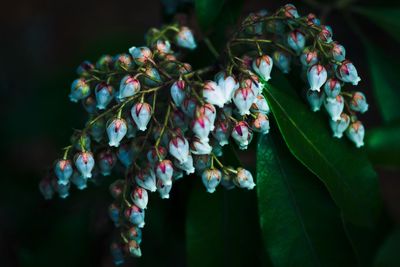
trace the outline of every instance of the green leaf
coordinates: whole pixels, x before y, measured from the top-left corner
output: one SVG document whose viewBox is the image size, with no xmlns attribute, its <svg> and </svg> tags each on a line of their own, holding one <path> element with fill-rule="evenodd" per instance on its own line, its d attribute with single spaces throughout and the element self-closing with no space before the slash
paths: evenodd
<svg viewBox="0 0 400 267">
<path fill-rule="evenodd" d="M 190 179 L 196 179 L 193 189 L 189 196 L 187 208 L 186 233 L 187 247 L 187 256 L 188 266 L 193 267 L 232 266 L 230 267 L 255 266 L 267 266 L 260 264 L 261 247 L 260 236 L 257 212 L 257 206 L 255 190 L 249 191 L 245 190 L 235 189 L 228 191 L 221 187 L 213 194 L 207 193 L 198 176 Z"/>
<path fill-rule="evenodd" d="M 211 27 L 215 22 L 219 16 L 225 1 L 223 0 L 196 0 L 195 3 L 195 7 L 197 18 L 198 21 L 203 30 L 206 31 L 210 29 Z"/>
<path fill-rule="evenodd" d="M 301 162 L 324 183 L 335 202 L 342 211 L 346 219 L 354 224 L 367 227 L 373 226 L 380 213 L 380 202 L 377 176 L 362 149 L 358 149 L 344 140 L 334 139 L 331 135 L 326 116 L 311 112 L 291 88 L 277 88 L 267 84 L 264 92 L 284 139 L 293 155 Z"/>
<path fill-rule="evenodd" d="M 276 132 L 260 138 L 257 154 L 257 184 L 258 202 L 261 226 L 266 251 L 275 266 L 355 266 L 355 259 L 352 249 L 344 231 L 341 219 L 340 212 L 321 183 L 299 162 L 289 152 L 276 129 Z"/>
<path fill-rule="evenodd" d="M 398 87 L 398 65 L 393 59 L 393 55 L 387 55 L 378 47 L 369 42 L 364 41 L 367 55 L 368 63 L 370 70 L 370 77 L 371 77 L 374 95 L 379 107 L 383 120 L 387 123 L 400 118 L 400 110 L 399 106 L 400 102 L 400 91 Z"/>
<path fill-rule="evenodd" d="M 379 250 L 375 259 L 374 266 L 379 267 L 383 267 L 400 266 L 400 256 L 399 252 L 400 242 L 400 229 L 398 226 L 387 238 Z"/>
<path fill-rule="evenodd" d="M 399 21 L 400 13 L 400 8 L 381 8 L 377 7 L 369 8 L 357 7 L 352 10 L 365 16 L 378 25 L 394 38 L 400 42 L 400 19 Z"/>
<path fill-rule="evenodd" d="M 393 167 L 400 167 L 400 121 L 399 123 L 388 126 L 372 129 L 367 132 L 366 140 L 366 144 L 368 149 L 368 154 L 370 158 L 373 163 L 380 166 Z"/>
</svg>

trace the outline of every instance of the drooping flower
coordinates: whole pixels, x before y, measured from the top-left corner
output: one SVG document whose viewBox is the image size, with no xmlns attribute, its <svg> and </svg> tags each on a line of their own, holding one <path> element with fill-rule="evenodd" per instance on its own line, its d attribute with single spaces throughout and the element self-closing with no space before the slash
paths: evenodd
<svg viewBox="0 0 400 267">
<path fill-rule="evenodd" d="M 311 108 L 311 110 L 315 112 L 320 110 L 320 108 L 325 99 L 325 95 L 323 91 L 314 91 L 309 89 L 308 91 L 307 89 L 306 97 L 309 104 Z"/>
<path fill-rule="evenodd" d="M 174 170 L 173 165 L 171 161 L 167 159 L 166 159 L 164 160 L 163 160 L 157 164 L 156 163 L 155 171 L 156 177 L 160 180 L 162 180 L 163 184 L 167 185 L 171 185 L 172 183 L 172 177 Z"/>
<path fill-rule="evenodd" d="M 250 109 L 251 105 L 255 102 L 256 98 L 256 95 L 255 95 L 253 90 L 249 87 L 244 87 L 246 88 L 240 88 L 235 91 L 233 100 L 235 104 L 239 111 L 240 115 L 246 115 L 250 114 Z"/>
<path fill-rule="evenodd" d="M 341 80 L 348 83 L 352 83 L 353 85 L 357 85 L 361 79 L 358 75 L 357 71 L 355 67 L 350 61 L 346 60 L 342 62 L 342 63 L 337 69 L 336 76 Z"/>
<path fill-rule="evenodd" d="M 222 87 L 219 87 L 217 83 L 213 81 L 207 81 L 204 83 L 203 92 L 203 96 L 206 101 L 207 102 L 213 105 L 215 105 L 221 108 L 224 106 L 225 102 L 225 95 L 221 88 Z"/>
<path fill-rule="evenodd" d="M 342 96 L 340 95 L 339 95 L 334 98 L 327 98 L 324 100 L 324 104 L 325 108 L 333 121 L 335 121 L 339 120 L 344 107 L 344 100 Z"/>
<path fill-rule="evenodd" d="M 84 178 L 91 178 L 92 176 L 92 171 L 94 167 L 95 162 L 92 153 L 87 151 L 82 151 L 84 152 L 80 152 L 75 155 L 75 165 L 78 170 Z"/>
<path fill-rule="evenodd" d="M 220 170 L 213 168 L 209 168 L 211 169 L 205 169 L 202 174 L 202 181 L 204 185 L 206 188 L 207 192 L 211 193 L 215 192 L 216 187 L 218 186 L 221 181 L 222 174 Z"/>
<path fill-rule="evenodd" d="M 130 75 L 127 75 L 121 79 L 119 91 L 117 94 L 117 99 L 121 101 L 128 97 L 130 97 L 134 95 L 140 91 L 141 86 L 139 80 L 135 78 Z"/>
<path fill-rule="evenodd" d="M 140 102 L 142 103 L 137 103 L 132 107 L 131 112 L 132 117 L 140 131 L 144 131 L 147 129 L 147 125 L 149 122 L 152 114 L 152 110 L 150 105 L 148 103 Z"/>
<path fill-rule="evenodd" d="M 172 84 L 170 91 L 172 99 L 177 107 L 180 107 L 185 98 L 186 94 L 185 92 L 186 88 L 186 84 L 184 80 L 179 80 L 175 82 Z"/>
<path fill-rule="evenodd" d="M 141 170 L 136 174 L 135 178 L 135 182 L 141 187 L 151 192 L 155 192 L 156 190 L 156 176 L 152 168 L 147 168 L 143 170 Z"/>
<path fill-rule="evenodd" d="M 244 188 L 250 190 L 254 188 L 255 186 L 255 185 L 252 174 L 247 170 L 242 168 L 238 168 L 237 171 L 236 175 L 233 181 L 234 181 L 235 185 L 241 188 Z"/>
<path fill-rule="evenodd" d="M 302 32 L 298 30 L 293 30 L 295 31 L 290 32 L 287 37 L 287 42 L 290 48 L 292 48 L 298 55 L 303 51 L 305 44 L 305 36 Z"/>
<path fill-rule="evenodd" d="M 110 103 L 114 96 L 114 88 L 110 85 L 104 82 L 102 82 L 98 84 L 95 89 L 96 103 L 97 103 L 96 107 L 100 110 L 102 110 L 106 109 L 107 105 Z"/>
<path fill-rule="evenodd" d="M 193 34 L 189 28 L 185 27 L 181 27 L 180 31 L 177 33 L 176 38 L 175 40 L 178 46 L 192 50 L 196 48 L 197 46 Z"/>
<path fill-rule="evenodd" d="M 98 158 L 98 166 L 102 175 L 105 176 L 107 176 L 111 174 L 111 172 L 115 165 L 117 161 L 117 157 L 116 156 L 112 151 L 107 149 L 108 150 L 101 151 L 98 155 L 97 160 Z"/>
<path fill-rule="evenodd" d="M 125 137 L 128 128 L 125 120 L 120 118 L 115 118 L 108 123 L 107 128 L 107 133 L 109 140 L 109 146 L 115 147 L 119 147 L 121 140 Z"/>
<path fill-rule="evenodd" d="M 74 80 L 71 86 L 71 91 L 69 95 L 70 101 L 75 102 L 84 99 L 90 95 L 90 89 L 89 85 L 84 78 L 81 78 Z"/>
<path fill-rule="evenodd" d="M 352 95 L 352 97 L 349 104 L 351 109 L 358 112 L 365 113 L 368 109 L 368 104 L 367 104 L 365 95 L 361 92 L 354 92 Z"/>
<path fill-rule="evenodd" d="M 270 80 L 271 76 L 270 75 L 273 65 L 273 61 L 271 57 L 267 55 L 262 55 L 264 56 L 259 57 L 254 60 L 253 59 L 252 67 L 255 72 L 264 80 L 266 81 Z"/>
<path fill-rule="evenodd" d="M 133 190 L 131 194 L 131 199 L 134 205 L 135 205 L 141 209 L 145 209 L 147 207 L 148 201 L 148 194 L 146 190 L 141 187 L 137 186 L 133 189 Z"/>
<path fill-rule="evenodd" d="M 324 85 L 324 91 L 327 97 L 331 98 L 335 98 L 341 91 L 341 87 L 340 83 L 337 79 L 333 78 L 329 78 Z"/>
<path fill-rule="evenodd" d="M 354 142 L 357 148 L 359 148 L 363 146 L 364 145 L 363 138 L 364 140 L 365 130 L 363 125 L 360 121 L 356 121 L 352 123 L 351 123 L 349 127 L 347 128 L 346 133 L 347 137 L 353 142 Z"/>
<path fill-rule="evenodd" d="M 333 136 L 337 138 L 341 138 L 343 135 L 343 134 L 348 127 L 350 123 L 350 117 L 345 113 L 343 113 L 340 115 L 340 119 L 335 121 L 336 120 L 330 120 L 330 126 L 333 132 Z"/>
<path fill-rule="evenodd" d="M 73 173 L 73 170 L 72 165 L 70 160 L 66 159 L 64 159 L 56 161 L 54 168 L 54 171 L 58 179 L 57 178 L 57 183 L 65 185 L 68 184 L 71 177 Z"/>
<path fill-rule="evenodd" d="M 319 64 L 316 64 L 309 68 L 307 75 L 308 81 L 310 85 L 310 90 L 318 91 L 319 92 L 320 91 L 320 87 L 326 82 L 327 78 L 327 72 L 324 66 Z"/>
<path fill-rule="evenodd" d="M 125 216 L 129 221 L 131 223 L 138 226 L 139 228 L 143 228 L 145 224 L 144 220 L 145 216 L 145 211 L 137 206 L 136 205 L 132 205 L 131 207 L 126 208 L 125 212 Z"/>
</svg>

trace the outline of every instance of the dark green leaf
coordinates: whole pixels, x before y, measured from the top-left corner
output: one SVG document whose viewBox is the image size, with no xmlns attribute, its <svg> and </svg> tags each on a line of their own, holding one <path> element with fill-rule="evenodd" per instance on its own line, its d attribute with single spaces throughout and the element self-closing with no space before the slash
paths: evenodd
<svg viewBox="0 0 400 267">
<path fill-rule="evenodd" d="M 373 91 L 383 119 L 386 123 L 400 118 L 400 110 L 399 106 L 400 102 L 400 91 L 398 87 L 398 66 L 393 59 L 393 56 L 387 55 L 378 47 L 369 42 L 364 41 L 368 60 L 368 65 L 370 69 L 370 76 L 372 81 Z"/>
<path fill-rule="evenodd" d="M 216 192 L 212 194 L 207 193 L 200 181 L 199 177 L 193 177 L 196 181 L 192 192 L 191 192 L 187 208 L 186 234 L 187 242 L 187 248 L 188 266 L 192 267 L 233 266 L 241 267 L 244 266 L 260 266 L 260 256 L 261 246 L 257 210 L 256 196 L 255 191 L 246 191 L 238 189 L 227 191 L 222 188 L 218 188 Z"/>
<path fill-rule="evenodd" d="M 195 6 L 197 18 L 200 25 L 204 31 L 206 31 L 210 29 L 210 28 L 215 22 L 219 16 L 225 1 L 223 0 L 196 0 L 195 2 Z"/>
<path fill-rule="evenodd" d="M 400 42 L 400 19 L 399 21 L 400 13 L 400 8 L 379 8 L 375 7 L 371 8 L 364 8 L 358 7 L 353 9 L 355 11 L 367 17 L 371 20 L 378 25 L 394 38 Z"/>
<path fill-rule="evenodd" d="M 270 135 L 260 138 L 259 146 L 257 152 L 257 181 L 258 203 L 262 233 L 266 250 L 274 266 L 355 266 L 355 258 L 343 228 L 339 210 L 335 205 L 326 190 L 316 177 L 291 155 L 277 131 L 273 131 Z"/>
<path fill-rule="evenodd" d="M 398 123 L 393 125 L 369 130 L 367 134 L 366 142 L 369 156 L 372 162 L 377 165 L 393 167 L 394 166 L 400 167 L 400 123 Z"/>
<path fill-rule="evenodd" d="M 398 226 L 387 238 L 381 247 L 378 251 L 374 264 L 374 266 L 379 267 L 385 267 L 400 266 L 400 256 L 399 252 L 400 244 L 400 229 Z"/>
<path fill-rule="evenodd" d="M 327 117 L 311 112 L 291 88 L 277 88 L 267 84 L 264 91 L 280 130 L 290 150 L 295 156 L 300 161 L 324 183 L 335 202 L 342 211 L 346 219 L 357 225 L 373 226 L 380 212 L 380 202 L 377 176 L 362 149 L 357 149 L 344 140 L 337 140 L 332 137 L 327 121 Z"/>
</svg>

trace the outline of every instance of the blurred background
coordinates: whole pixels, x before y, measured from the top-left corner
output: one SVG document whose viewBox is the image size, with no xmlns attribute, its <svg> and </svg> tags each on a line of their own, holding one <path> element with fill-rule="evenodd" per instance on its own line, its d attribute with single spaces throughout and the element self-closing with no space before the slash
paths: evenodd
<svg viewBox="0 0 400 267">
<path fill-rule="evenodd" d="M 2 123 L 1 128 L 1 145 L 2 149 L 0 191 L 0 265 L 5 267 L 24 266 L 113 266 L 109 251 L 109 243 L 112 238 L 114 227 L 108 218 L 107 210 L 111 199 L 108 193 L 108 184 L 117 177 L 107 178 L 98 185 L 92 184 L 84 191 L 71 190 L 71 196 L 64 200 L 56 198 L 46 202 L 39 193 L 38 182 L 66 144 L 73 128 L 82 128 L 84 123 L 83 108 L 70 102 L 67 97 L 71 81 L 76 77 L 75 68 L 85 59 L 94 61 L 103 54 L 114 54 L 125 51 L 133 45 L 144 44 L 144 33 L 150 28 L 178 19 L 197 29 L 193 0 L 101 1 L 79 1 L 75 0 L 43 1 L 14 0 L 2 3 L 0 21 L 1 43 L 0 78 Z M 310 0 L 306 1 L 293 1 L 301 14 L 312 12 L 323 18 L 334 29 L 334 39 L 345 46 L 349 57 L 355 64 L 362 79 L 360 90 L 365 92 L 371 108 L 362 118 L 367 130 L 384 125 L 385 119 L 381 113 L 372 88 L 375 84 L 371 77 L 371 57 L 367 53 L 376 52 L 374 59 L 381 61 L 386 73 L 397 79 L 386 80 L 386 86 L 394 86 L 400 89 L 397 74 L 400 70 L 398 46 L 400 29 L 399 19 L 384 32 L 384 25 L 371 21 L 371 16 L 360 9 L 349 16 L 357 23 L 356 29 L 344 19 L 343 11 L 354 7 L 399 9 L 398 1 L 329 1 Z M 170 200 L 160 201 L 158 197 L 151 197 L 142 250 L 144 255 L 142 259 L 129 261 L 129 266 L 186 266 L 184 221 L 185 183 L 179 183 Z M 377 169 L 386 210 L 393 222 L 400 222 L 400 176 L 398 170 L 378 163 Z M 246 0 L 241 8 L 241 17 L 264 8 L 271 11 L 288 2 Z M 370 47 L 365 46 L 363 37 L 367 39 Z"/>
</svg>

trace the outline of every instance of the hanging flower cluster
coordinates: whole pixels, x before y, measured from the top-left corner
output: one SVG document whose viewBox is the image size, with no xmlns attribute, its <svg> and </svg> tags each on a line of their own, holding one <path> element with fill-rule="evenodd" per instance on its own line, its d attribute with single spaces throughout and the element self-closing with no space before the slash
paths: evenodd
<svg viewBox="0 0 400 267">
<path fill-rule="evenodd" d="M 365 112 L 368 107 L 363 94 L 359 92 L 350 93 L 343 90 L 345 83 L 357 84 L 360 79 L 353 64 L 345 59 L 345 49 L 339 44 L 332 41 L 332 31 L 329 26 L 322 26 L 313 14 L 300 18 L 294 5 L 287 5 L 271 15 L 264 11 L 248 16 L 230 40 L 220 61 L 221 68 L 212 67 L 196 70 L 181 60 L 187 51 L 195 49 L 197 45 L 191 30 L 180 25 L 169 25 L 159 29 L 151 29 L 146 36 L 147 46 L 132 47 L 125 53 L 114 56 L 104 55 L 94 64 L 86 60 L 76 69 L 79 76 L 72 84 L 69 97 L 72 102 L 81 102 L 89 117 L 84 129 L 73 134 L 70 146 L 66 147 L 62 158 L 56 161 L 52 173 L 40 182 L 40 189 L 46 199 L 50 199 L 57 192 L 61 198 L 67 198 L 71 182 L 79 189 L 86 189 L 87 181 L 98 176 L 108 176 L 113 172 L 124 177 L 113 182 L 110 186 L 110 192 L 114 199 L 109 208 L 109 215 L 120 233 L 110 247 L 116 264 L 122 263 L 126 255 L 140 256 L 141 230 L 145 224 L 145 212 L 148 202 L 148 193 L 157 191 L 162 199 L 168 198 L 174 182 L 186 175 L 194 173 L 200 177 L 207 192 L 213 193 L 220 184 L 227 189 L 235 188 L 253 189 L 255 184 L 251 173 L 242 167 L 225 166 L 221 147 L 235 143 L 240 150 L 246 150 L 255 133 L 265 134 L 269 132 L 269 106 L 262 93 L 266 89 L 273 65 L 286 74 L 294 63 L 300 65 L 309 85 L 307 97 L 313 111 L 318 111 L 323 104 L 329 115 L 334 136 L 340 138 L 344 132 L 357 146 L 361 146 L 364 133 L 363 125 L 356 119 L 355 112 Z M 246 47 L 245 52 L 240 52 L 242 46 Z M 348 113 L 343 112 L 345 106 Z"/>
</svg>

